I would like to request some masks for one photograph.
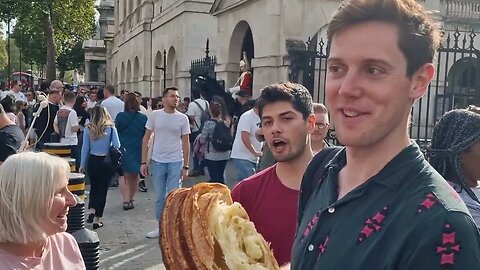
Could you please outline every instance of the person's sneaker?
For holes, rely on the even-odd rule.
[[[139,191],[142,192],[147,192],[148,190],[147,186],[146,188],[145,180],[140,180],[138,185],[139,187]]]
[[[159,230],[157,227],[157,229],[152,231],[148,233],[147,233],[146,237],[149,238],[158,238],[159,236]]]

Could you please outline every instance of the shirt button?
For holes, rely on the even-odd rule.
[[[313,251],[314,249],[314,247],[311,243],[308,247],[309,252],[310,251]]]
[[[331,213],[331,214],[335,212],[335,208],[331,207],[329,209],[328,207],[328,212]]]

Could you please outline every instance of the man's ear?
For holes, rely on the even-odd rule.
[[[410,90],[410,97],[415,100],[420,98],[424,95],[428,88],[428,86],[433,78],[435,74],[435,68],[433,64],[431,63],[427,63],[420,67],[415,73],[412,78],[412,87]]]
[[[308,134],[312,134],[313,133],[315,129],[316,117],[314,114],[310,114],[307,118],[306,120],[307,124],[307,132]]]

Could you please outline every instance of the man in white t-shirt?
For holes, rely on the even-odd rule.
[[[202,113],[209,110],[209,104],[200,93],[194,93],[195,100],[189,104],[188,110],[186,114],[187,114],[189,118],[190,126],[192,132],[190,138],[191,147],[193,150],[193,143],[198,135],[201,133],[201,129],[202,125],[201,120]],[[189,176],[194,177],[201,175],[205,175],[204,169],[206,168],[204,162],[200,161],[198,157],[193,153],[193,169]]]
[[[119,99],[115,96],[115,89],[113,85],[106,85],[103,92],[104,93],[105,99],[101,102],[101,106],[105,107],[109,113],[112,118],[114,121],[117,115],[117,114],[124,111],[124,102]]]
[[[66,144],[73,146],[77,146],[78,143],[77,132],[79,129],[78,117],[76,111],[72,109],[75,102],[76,97],[74,93],[70,91],[66,90],[64,94],[64,99],[65,105],[60,108],[55,117],[54,122],[54,129],[60,136],[60,142]]]
[[[155,195],[155,216],[159,222],[164,206],[164,202],[170,191],[181,187],[181,179],[186,180],[188,176],[190,150],[189,139],[190,130],[188,118],[185,114],[180,113],[176,109],[180,99],[177,88],[173,87],[168,87],[163,93],[163,101],[164,109],[153,111],[149,117],[146,126],[146,131],[143,139],[142,150],[142,161],[140,171],[143,175],[148,175],[147,163],[148,143],[153,132],[154,140],[150,167]],[[158,227],[147,234],[147,238],[155,238],[159,236],[159,231]]]
[[[258,158],[262,156],[261,147],[262,149],[262,142],[259,142],[255,136],[255,132],[258,128],[260,121],[258,114],[258,105],[256,101],[254,108],[242,114],[239,120],[231,153],[231,157],[237,170],[237,181],[240,181],[256,173],[256,167],[258,162]]]
[[[21,91],[22,86],[21,82],[16,80],[12,80],[11,85],[12,85],[11,90],[7,91],[3,91],[1,94],[1,99],[5,98],[8,95],[15,97],[15,101],[23,100],[21,101],[27,101],[26,97],[25,96]]]

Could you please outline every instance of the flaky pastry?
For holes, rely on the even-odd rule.
[[[250,221],[247,213],[241,205],[233,202],[228,188],[222,184],[200,183],[188,189],[182,189],[171,192],[167,198],[160,226],[161,234],[160,243],[165,265],[167,269],[179,270],[190,269],[227,270],[225,269],[246,270],[280,269],[275,259],[269,245],[256,230],[254,224]]]

